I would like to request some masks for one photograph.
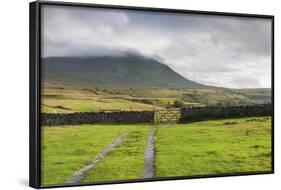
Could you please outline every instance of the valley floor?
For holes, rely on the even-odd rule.
[[[81,182],[98,182],[135,179],[142,179],[145,161],[145,155],[149,134],[151,134],[151,129],[155,129],[153,146],[154,154],[154,177],[174,177],[183,176],[206,175],[242,172],[261,172],[271,171],[271,117],[257,117],[252,118],[231,119],[203,121],[186,124],[147,125],[141,124],[128,125],[116,124],[86,125],[72,126],[42,127],[42,183],[45,185],[66,183],[77,171],[89,163],[112,142],[123,134],[127,133],[122,142],[105,155],[94,167],[86,171]]]

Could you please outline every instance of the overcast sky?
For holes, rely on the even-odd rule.
[[[155,58],[170,66],[174,70],[189,79],[203,84],[231,88],[267,88],[271,86],[271,24],[270,20],[249,18],[218,16],[153,12],[89,8],[64,6],[44,5],[42,12],[42,54],[44,57],[55,56],[69,56],[90,55],[94,56],[113,55],[117,56],[122,55],[126,52],[135,52]]]

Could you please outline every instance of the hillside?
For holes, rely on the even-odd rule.
[[[193,88],[204,87],[200,84],[187,79],[177,73],[168,66],[154,59],[145,57],[144,56],[128,54],[123,56],[115,57],[106,56],[102,57],[53,57],[43,58],[42,63],[42,71],[43,81],[49,83],[63,85],[93,87],[99,86],[104,87],[135,87],[133,88],[143,87],[178,88]]]

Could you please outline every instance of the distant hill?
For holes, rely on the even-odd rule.
[[[155,59],[137,55],[128,54],[123,56],[114,56],[92,57],[53,57],[43,58],[42,63],[42,73],[44,82],[58,84],[62,85],[65,84],[69,85],[92,86],[119,87],[149,87],[172,88],[193,88],[204,87],[204,85],[194,82],[185,78],[173,70],[168,66]]]

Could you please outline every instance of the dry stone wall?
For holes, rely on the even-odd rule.
[[[105,123],[115,122],[120,123],[150,123],[154,122],[154,111],[120,111],[116,112],[86,112],[76,113],[62,114],[58,114],[42,113],[41,116],[41,125],[45,126],[64,125],[75,125],[84,124]]]
[[[116,111],[112,112],[84,112],[63,114],[59,114],[41,113],[41,125],[44,126],[67,125],[91,124],[100,123],[154,123],[155,113],[154,111]],[[265,104],[261,105],[245,106],[221,107],[186,107],[180,109],[180,117],[179,122],[182,123],[193,121],[212,119],[248,117],[265,116],[271,116],[273,112],[272,105],[270,104]]]
[[[222,107],[191,107],[181,108],[180,113],[181,111],[181,117],[180,122],[184,123],[185,122],[197,120],[216,119],[225,118],[246,117],[267,116],[271,116],[272,114],[272,105],[270,104],[261,104],[263,105],[244,106]]]

